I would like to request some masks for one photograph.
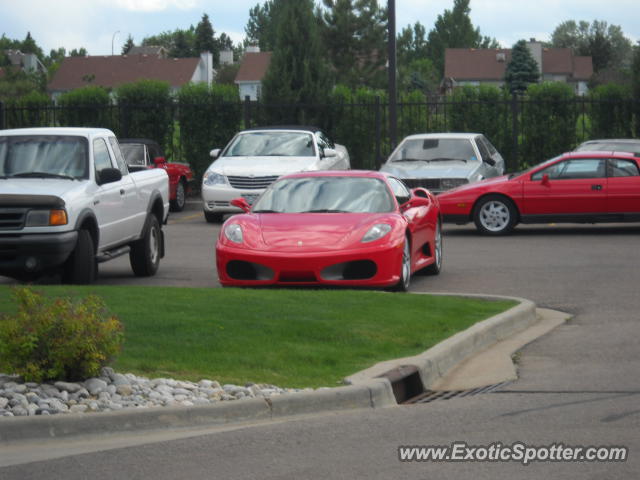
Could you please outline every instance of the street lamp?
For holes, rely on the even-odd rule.
[[[113,57],[114,53],[114,42],[115,36],[120,32],[118,31],[117,31],[113,33],[112,38],[112,50],[111,54]]]

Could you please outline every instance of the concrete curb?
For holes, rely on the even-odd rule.
[[[8,444],[83,436],[165,430],[179,428],[205,428],[246,422],[265,421],[300,415],[343,410],[387,407],[397,405],[391,382],[380,376],[389,371],[402,366],[413,365],[418,368],[423,385],[427,388],[461,361],[518,331],[525,329],[536,321],[535,304],[528,300],[511,297],[459,294],[441,294],[436,295],[518,301],[518,305],[505,312],[478,323],[433,347],[420,355],[381,363],[347,378],[348,386],[277,396],[269,398],[257,398],[192,407],[162,407],[151,409],[136,409],[94,414],[71,414],[27,417],[5,418],[0,421],[0,444]]]
[[[536,306],[531,300],[515,297],[463,294],[434,293],[429,295],[437,295],[484,299],[489,300],[511,300],[519,303],[507,311],[475,324],[467,329],[452,336],[419,355],[379,363],[367,369],[349,376],[345,380],[348,384],[356,385],[367,382],[374,378],[380,378],[394,370],[412,370],[405,367],[415,367],[419,373],[423,388],[427,389],[450,371],[455,366],[466,359],[484,350],[497,342],[506,338],[529,327],[537,321]]]

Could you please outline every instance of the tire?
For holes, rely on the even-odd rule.
[[[223,219],[223,215],[222,213],[210,212],[204,211],[205,218],[208,223],[221,223]]]
[[[130,264],[135,275],[143,277],[155,275],[158,269],[160,261],[162,248],[162,234],[160,226],[156,216],[151,213],[147,219],[143,237],[135,242],[131,244],[130,259]]]
[[[93,239],[89,231],[84,229],[79,231],[76,245],[72,253],[63,266],[62,282],[66,284],[75,284],[80,285],[91,284],[95,279],[97,275],[97,262],[95,256],[94,244]]]
[[[434,238],[433,252],[435,259],[434,263],[426,267],[422,270],[425,274],[430,275],[438,275],[441,271],[442,267],[443,255],[442,257],[443,247],[441,225],[440,221],[438,221]]]
[[[400,267],[400,279],[396,285],[394,286],[393,290],[399,292],[407,292],[409,289],[411,277],[411,255],[410,242],[408,237],[405,237],[405,241],[403,249],[403,253],[401,262]]]
[[[499,195],[490,195],[481,199],[474,209],[473,217],[476,227],[480,233],[487,235],[506,235],[511,233],[517,223],[518,213],[516,208],[511,200],[506,197]]]
[[[186,202],[186,189],[184,180],[181,179],[176,186],[176,198],[170,202],[170,210],[175,212],[179,212],[183,210],[185,206]]]

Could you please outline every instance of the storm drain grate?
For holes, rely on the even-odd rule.
[[[482,394],[491,393],[511,383],[511,381],[507,381],[495,384],[468,390],[438,391],[432,391],[428,390],[418,395],[408,399],[403,403],[407,404],[428,403],[439,400],[448,400],[453,398],[457,398]]]

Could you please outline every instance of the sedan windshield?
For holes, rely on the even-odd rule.
[[[88,155],[87,141],[84,137],[72,136],[33,136],[12,136],[0,137],[0,176],[7,178],[12,176],[26,178],[88,178]]]
[[[374,213],[391,212],[394,208],[394,203],[389,190],[383,181],[375,178],[357,177],[303,177],[283,179],[276,182],[269,187],[254,205],[252,213]]]
[[[300,157],[315,156],[315,152],[312,134],[301,132],[273,132],[250,132],[237,135],[225,151],[224,156],[240,157],[245,156],[249,157],[254,156],[283,156]]]
[[[389,162],[400,162],[415,161],[432,162],[458,160],[466,162],[469,161],[478,161],[470,140],[466,139],[432,138],[427,139],[409,139],[403,142],[390,158]]]

